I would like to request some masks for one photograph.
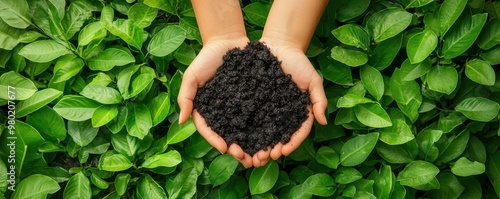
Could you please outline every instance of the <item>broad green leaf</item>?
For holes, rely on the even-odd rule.
[[[332,34],[341,42],[344,44],[352,46],[363,49],[364,51],[368,50],[370,40],[370,36],[369,35],[363,28],[358,25],[352,24],[347,24],[342,26],[341,26],[333,30],[332,29]]]
[[[119,106],[118,109],[118,115],[105,126],[111,131],[111,132],[115,134],[121,131],[124,126],[125,126],[126,120],[128,116],[128,111],[126,106]]]
[[[132,136],[142,139],[148,134],[152,126],[152,122],[150,112],[147,107],[143,104],[142,103],[138,103],[130,102],[131,103],[127,103],[127,107],[128,113],[125,125],[128,133]]]
[[[418,111],[422,103],[422,96],[420,92],[420,87],[416,81],[406,81],[402,80],[401,74],[401,70],[395,69],[389,83],[389,87],[392,94],[398,106],[401,110],[410,120],[414,122],[419,117]]]
[[[15,193],[14,191],[11,198],[22,199],[42,199],[46,198],[48,194],[53,194],[60,190],[60,186],[55,180],[48,176],[39,174],[33,174],[23,179],[19,182],[15,188]]]
[[[498,195],[500,195],[500,154],[498,153],[495,154],[489,157],[486,167],[486,173],[488,177],[493,183],[492,183],[497,194]]]
[[[136,154],[140,146],[140,140],[138,140],[138,138],[131,136],[128,133],[124,132],[124,131],[111,135],[111,143],[114,149],[115,150],[119,153],[124,155],[128,157],[134,157]]]
[[[47,106],[45,106],[30,114],[26,118],[26,123],[27,123],[39,131],[43,137],[47,140],[57,140],[61,141],[65,139],[67,134],[66,126],[61,116],[55,111],[51,108]],[[46,125],[50,123],[52,125]]]
[[[467,61],[465,65],[465,73],[468,78],[477,83],[487,86],[492,86],[495,84],[496,78],[495,72],[491,65],[485,61],[475,58]]]
[[[172,150],[166,153],[154,155],[145,159],[144,163],[141,166],[145,168],[167,167],[172,167],[177,165],[181,162],[182,162],[181,156],[178,151],[174,150]]]
[[[135,24],[140,28],[145,28],[151,25],[151,24],[156,17],[158,12],[158,9],[154,8],[142,3],[135,3],[128,11],[128,16],[129,20]]]
[[[106,29],[102,26],[100,22],[96,21],[98,22],[94,22],[90,23],[83,28],[79,33],[78,38],[78,45],[81,46],[85,46],[89,44],[91,42],[97,40],[103,39],[107,34],[107,33]]]
[[[378,70],[373,67],[366,65],[361,67],[360,73],[360,77],[363,85],[370,94],[378,101],[380,101],[384,92],[384,83],[382,75]]]
[[[380,130],[380,140],[385,143],[391,145],[398,145],[403,144],[414,139],[414,136],[410,128],[410,126],[408,126],[404,120],[397,119],[393,120],[393,125],[390,127],[385,128]]]
[[[151,7],[160,9],[165,11],[171,14],[176,14],[177,4],[176,4],[177,2],[176,1],[162,0],[144,0],[144,4],[145,4]]]
[[[444,41],[442,49],[442,55],[445,59],[449,59],[454,58],[460,55],[470,48],[474,42],[478,37],[487,19],[487,13],[480,14],[470,15],[469,11],[467,11],[450,30],[444,38]]]
[[[164,189],[148,174],[145,174],[137,183],[136,190],[136,194],[138,199],[154,199],[167,198],[167,196]]]
[[[329,174],[323,173],[318,173],[307,178],[305,182],[303,184],[303,190],[309,194],[315,195],[318,196],[327,197],[332,196],[334,192],[336,189],[334,180]]]
[[[405,7],[405,9],[414,8],[416,8],[424,6],[434,1],[432,0],[403,0],[402,2]]]
[[[431,64],[430,59],[426,59],[420,62],[415,64],[411,64],[409,59],[407,59],[401,64],[400,71],[400,77],[402,81],[411,81],[421,77],[426,74],[431,68]]]
[[[198,175],[197,174],[196,169],[192,168],[189,168],[182,171],[174,178],[172,188],[167,190],[168,193],[170,198],[191,199],[195,195],[197,191],[197,187],[196,184]]]
[[[433,161],[438,158],[439,152],[438,148],[434,145],[441,137],[443,133],[443,131],[439,130],[429,129],[425,129],[418,133],[418,134],[416,139],[420,149],[423,152],[425,160],[432,161]]]
[[[122,102],[122,97],[118,91],[116,89],[109,87],[97,85],[86,85],[80,93],[81,95],[93,100],[94,100],[102,104],[117,104],[121,102]]]
[[[193,158],[200,158],[206,155],[209,151],[213,149],[213,147],[207,142],[205,138],[198,133],[194,133],[196,134],[193,134],[185,147],[186,156],[187,155]]]
[[[442,165],[451,161],[455,159],[460,156],[464,152],[470,137],[470,134],[468,130],[464,130],[459,134],[458,135],[447,138],[445,142],[438,145],[437,146],[439,150],[440,153],[438,158],[435,162],[436,165]]]
[[[466,121],[466,118],[464,116],[457,112],[452,112],[445,116],[442,115],[439,119],[438,124],[438,129],[443,131],[443,133],[447,133],[450,132],[458,126],[462,124]]]
[[[40,63],[47,62],[51,61],[63,55],[71,53],[66,47],[53,40],[40,40],[29,44],[23,47],[19,53],[19,54],[28,59],[31,61]]]
[[[23,101],[19,102],[16,106],[17,109],[16,114],[16,118],[20,118],[25,116],[41,108],[54,100],[59,97],[62,93],[61,91],[54,89],[50,88],[49,88],[38,91],[29,98]]]
[[[338,99],[336,106],[339,108],[351,108],[359,104],[373,103],[373,101],[367,98],[354,94],[350,93],[346,93],[346,94]]]
[[[398,174],[397,179],[401,185],[409,186],[411,187],[420,186],[430,182],[436,177],[440,170],[435,166],[431,163],[424,161],[420,160],[416,160],[406,165],[404,169]]]
[[[109,185],[109,183],[104,180],[94,173],[92,173],[90,177],[90,179],[93,185],[100,189],[108,189]]]
[[[379,170],[377,174],[377,171],[374,171],[375,175],[374,184],[374,195],[378,198],[391,198],[391,195],[394,190],[395,183],[395,177],[391,169],[391,165],[383,165]]]
[[[21,29],[24,29],[31,25],[31,18],[29,6],[26,0],[5,0],[0,2],[0,17],[4,22],[13,27]]]
[[[37,90],[37,88],[31,80],[14,71],[8,71],[10,72],[3,73],[0,77],[0,90],[4,91],[0,93],[0,99],[9,100],[25,100],[29,98],[35,94]]]
[[[354,112],[357,119],[363,124],[370,127],[379,128],[388,127],[392,125],[391,119],[387,113],[379,104],[375,103],[369,103],[367,104],[360,104],[355,106],[354,108]]]
[[[362,178],[363,177],[361,173],[353,167],[342,167],[335,171],[335,182],[341,184],[349,184]]]
[[[458,198],[459,199],[481,199],[482,197],[483,191],[481,185],[475,177],[471,176],[470,176],[468,177],[459,178],[460,184],[465,185],[467,185],[463,187],[465,188]]]
[[[15,48],[19,43],[20,38],[19,38],[24,31],[22,30],[11,27],[4,22],[0,19],[0,49],[11,50]]]
[[[335,60],[352,67],[360,66],[366,64],[368,61],[368,55],[364,52],[358,50],[345,48],[338,46],[336,46],[332,48],[331,53],[331,57]]]
[[[65,1],[57,1],[54,0],[50,1],[35,1],[34,6],[33,20],[38,27],[40,29],[47,35],[51,38],[57,41],[62,42],[66,42],[68,38],[66,38],[63,27],[61,21],[64,17],[64,13]]]
[[[250,175],[249,180],[250,193],[253,195],[258,194],[264,193],[270,190],[274,185],[277,181],[279,174],[279,170],[278,165],[274,160],[270,160],[266,165],[260,167],[254,168]]]
[[[100,127],[108,123],[115,118],[118,114],[118,110],[117,106],[109,105],[101,105],[93,112],[91,120],[93,128],[94,127]]]
[[[386,68],[391,65],[401,48],[402,44],[403,33],[390,38],[385,40],[379,43],[370,53],[368,65],[370,65],[379,70],[382,70]]]
[[[254,2],[249,4],[242,9],[248,19],[249,22],[260,27],[264,27],[265,23],[271,7],[271,3],[263,2]]]
[[[59,83],[68,80],[78,74],[82,69],[84,65],[84,61],[80,58],[79,58],[72,54],[71,54],[60,57],[59,59],[58,59],[54,67],[54,75],[52,79],[53,84],[54,83]]]
[[[134,97],[138,95],[146,89],[154,80],[154,76],[150,74],[146,73],[143,73],[134,78],[131,84],[131,91],[129,95],[125,95],[124,98],[127,99]]]
[[[38,39],[42,37],[42,38],[46,38],[46,36],[41,33],[37,31],[28,31],[19,36],[18,41],[21,43],[29,43],[33,42]]]
[[[64,118],[71,121],[84,121],[92,118],[93,112],[101,105],[94,101],[89,99],[82,96],[74,95],[65,95],[53,108],[56,112]]]
[[[330,168],[335,169],[338,167],[339,163],[339,154],[337,153],[331,148],[327,146],[323,146],[318,149],[318,150],[315,158],[317,162],[326,166]]]
[[[92,57],[88,60],[87,61],[88,67],[92,70],[108,71],[112,69],[116,66],[122,66],[131,63],[135,62],[135,58],[132,55],[127,49],[123,48],[118,48],[112,47],[106,49],[100,53],[93,57]]]
[[[98,128],[93,128],[90,121],[78,122],[72,121],[68,121],[68,133],[72,138],[74,142],[83,147],[89,144],[96,136],[99,130]]]
[[[148,102],[147,106],[150,111],[153,124],[153,126],[155,126],[162,122],[168,115],[169,113],[171,104],[170,100],[170,96],[168,93],[162,92],[155,97],[150,101]]]
[[[109,153],[111,154],[104,154],[100,156],[98,167],[101,170],[114,172],[127,170],[128,168],[132,167],[133,163],[125,156],[121,154],[113,154]]]
[[[438,12],[438,16],[440,27],[440,36],[444,36],[446,33],[459,17],[464,9],[467,3],[467,0],[447,0],[442,3]]]
[[[188,119],[185,123],[181,124],[180,125],[177,121],[172,123],[167,133],[167,144],[173,144],[181,142],[190,137],[196,130],[196,128],[192,120],[193,119]]]
[[[458,73],[456,69],[454,67],[450,66],[436,65],[438,66],[433,66],[429,72],[427,73],[426,80],[428,84],[429,89],[442,93],[450,95],[456,88],[458,83]]]
[[[484,50],[488,50],[497,45],[500,43],[500,18],[494,18],[490,20],[482,31],[477,40],[477,43],[480,48]]]
[[[413,140],[401,145],[390,145],[386,144],[383,142],[378,143],[376,147],[376,150],[379,155],[386,161],[390,163],[397,164],[408,163],[415,159],[415,158],[418,154],[418,146],[417,141]]]
[[[488,62],[493,65],[495,64],[499,64],[500,62],[500,45],[498,45],[486,51],[481,52],[480,57],[484,60]]]
[[[65,38],[71,38],[79,31],[86,21],[92,17],[92,11],[88,6],[86,2],[82,1],[72,1],[66,10],[66,13],[63,19],[63,15],[59,15],[62,20],[62,27],[64,28],[64,32]]]
[[[19,54],[20,50],[25,46],[23,45],[17,45],[11,52],[8,58],[10,57],[10,59],[3,61],[5,62],[4,66],[6,66],[12,69],[12,71],[17,72],[21,72],[26,68],[27,64],[28,61],[22,56]]]
[[[198,41],[198,43],[202,44],[201,36],[197,23],[196,19],[193,17],[182,17],[179,22],[179,26],[185,30],[186,32],[186,38],[190,40],[194,40]],[[250,32],[248,36],[249,36],[250,39],[251,32]]]
[[[339,0],[335,2],[336,19],[335,17],[335,19],[342,22],[345,22],[359,16],[364,13],[369,6],[370,4],[370,0]]]
[[[353,85],[352,73],[351,72],[351,67],[348,66],[331,58],[325,56],[321,56],[318,60],[322,74],[324,78],[333,82],[337,84],[351,86]],[[326,57],[324,59],[320,58],[322,57]]]
[[[189,45],[184,42],[183,42],[177,49],[174,53],[174,58],[180,63],[186,65],[190,65],[195,58],[196,57],[196,53],[194,49]]]
[[[218,156],[211,162],[209,167],[208,170],[208,176],[212,184],[215,186],[225,183],[233,174],[235,171],[239,163],[238,162],[235,158],[228,154],[224,154],[219,156]]]
[[[115,179],[114,183],[116,192],[121,196],[125,194],[127,190],[128,185],[131,178],[131,175],[128,173],[118,173]]]
[[[364,135],[359,135],[347,141],[342,147],[340,155],[340,161],[343,166],[355,166],[361,164],[371,153],[375,147],[376,144],[379,137],[379,133],[371,133]]]
[[[434,198],[445,197],[454,198],[458,198],[464,190],[464,186],[460,183],[456,176],[449,172],[442,172],[437,175],[437,179],[439,183],[439,189],[435,189],[431,190],[429,195]]]
[[[101,25],[102,25],[112,34],[119,37],[123,40],[128,44],[136,48],[137,49],[141,49],[143,42],[143,35],[144,33],[142,29],[136,26],[134,22],[128,21],[130,20],[119,19],[110,23],[102,20],[103,15],[101,15]]]
[[[479,97],[472,97],[465,99],[460,102],[456,105],[455,110],[463,114],[468,118],[472,120],[483,122],[488,122],[495,118],[498,114],[500,107],[498,103],[485,98]]]
[[[473,135],[469,137],[471,138],[470,139],[468,145],[466,149],[466,154],[468,158],[472,161],[476,161],[481,163],[485,163],[487,158],[487,154],[486,149],[484,144],[480,139]]]
[[[428,57],[434,50],[437,46],[438,42],[438,38],[436,34],[432,31],[427,29],[417,34],[415,34],[409,38],[406,48],[408,56],[408,60],[409,59],[411,64],[416,64],[421,62],[428,58]]]
[[[90,199],[92,191],[91,193],[90,183],[87,177],[81,171],[71,177],[67,183],[64,190],[63,194],[63,198],[66,199],[74,198],[85,199]]]
[[[153,55],[159,57],[166,56],[175,51],[183,42],[186,38],[186,31],[179,26],[175,25],[171,25],[164,28],[154,35],[149,44],[147,48],[148,52]]]
[[[385,40],[397,35],[407,28],[410,24],[412,20],[413,15],[402,9],[398,8],[388,8],[375,13],[368,19],[367,24],[368,28],[372,33],[372,37],[377,44]]]
[[[117,76],[117,87],[120,92],[125,99],[130,95],[129,91],[131,79],[134,74],[140,67],[139,65],[126,65],[128,66],[124,66]]]
[[[468,176],[477,175],[481,174],[485,172],[485,165],[482,163],[474,161],[475,162],[473,162],[469,160],[465,157],[460,157],[451,167],[451,172],[454,174],[458,176]]]

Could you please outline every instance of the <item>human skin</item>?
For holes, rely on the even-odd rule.
[[[214,76],[218,67],[222,64],[222,57],[228,50],[236,47],[243,48],[249,41],[246,35],[243,18],[238,0],[218,0],[214,1],[198,0],[191,0],[203,41],[203,48],[185,72],[178,97],[178,103],[180,107],[179,123],[185,123],[191,115],[198,131],[211,145],[222,153],[229,153],[247,168],[253,166],[257,167],[265,165],[271,159],[277,159],[283,155],[288,155],[296,149],[309,134],[315,117],[319,124],[326,124],[326,118],[324,112],[327,106],[327,102],[320,77],[305,55],[308,45],[327,2],[326,0],[307,1],[303,0],[275,0],[271,9],[260,41],[264,42],[275,56],[281,61],[284,72],[292,75],[292,79],[302,91],[309,91],[311,98],[312,105],[307,107],[310,111],[308,119],[302,125],[291,137],[290,141],[285,144],[279,143],[274,147],[259,151],[252,156],[242,150],[236,143],[228,147],[226,142],[208,126],[202,116],[195,109],[193,112],[193,102],[198,88],[202,86]]]

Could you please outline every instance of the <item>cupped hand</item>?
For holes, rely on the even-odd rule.
[[[228,153],[233,156],[247,168],[251,167],[253,164],[251,156],[243,151],[238,145],[234,144],[228,147],[226,142],[208,126],[204,118],[195,110],[193,112],[193,104],[198,88],[204,85],[208,81],[214,77],[218,68],[223,62],[223,57],[228,50],[238,47],[242,49],[247,45],[249,41],[247,37],[238,37],[238,38],[214,40],[205,43],[202,49],[184,73],[178,97],[178,103],[180,108],[179,123],[184,124],[192,113],[193,121],[198,131],[211,145],[222,153]]]

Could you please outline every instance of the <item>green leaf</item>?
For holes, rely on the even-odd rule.
[[[486,167],[486,173],[491,182],[492,181],[493,181],[493,185],[496,193],[498,194],[496,195],[500,195],[500,170],[500,154],[498,153],[495,154],[489,157]]]
[[[82,69],[84,65],[84,61],[76,56],[72,54],[71,54],[60,57],[59,59],[58,59],[54,67],[54,75],[52,78],[52,82],[54,83],[58,83],[66,81],[78,74]]]
[[[155,126],[162,122],[168,115],[169,113],[171,104],[170,100],[170,96],[168,93],[162,92],[155,97],[150,101],[148,102],[147,106],[150,111],[153,124],[153,126]]]
[[[196,128],[192,120],[193,119],[188,119],[185,123],[181,124],[177,122],[173,122],[168,130],[167,135],[167,144],[173,144],[181,142],[190,137],[196,130]]]
[[[108,123],[115,118],[118,114],[118,110],[117,106],[109,105],[101,105],[93,112],[91,120],[93,128],[94,127],[100,127]]]
[[[93,112],[101,105],[94,101],[89,99],[82,96],[72,95],[65,95],[53,108],[56,112],[64,118],[71,121],[84,121],[92,118]]]
[[[368,50],[370,40],[370,36],[369,35],[363,28],[358,25],[352,24],[347,24],[342,26],[341,26],[333,30],[332,29],[332,34],[341,42],[344,44],[352,46],[363,49],[364,51]]]
[[[128,173],[118,173],[116,177],[114,182],[115,186],[115,189],[117,193],[121,196],[125,194],[127,190],[127,188],[131,178],[131,175]]]
[[[390,66],[398,54],[401,48],[402,44],[402,42],[403,34],[399,34],[399,35],[392,37],[381,42],[370,52],[369,60],[368,64],[379,70],[382,70]]]
[[[68,121],[68,133],[72,138],[74,142],[83,147],[84,146],[88,145],[96,136],[99,130],[98,128],[93,128],[90,121],[78,122],[72,121]]]
[[[265,23],[271,7],[271,3],[263,2],[257,1],[259,2],[254,2],[249,4],[242,9],[249,22],[254,25],[261,27],[264,27]]]
[[[363,176],[362,175],[359,171],[352,167],[342,167],[337,170],[336,171],[334,177],[335,175],[335,182],[341,184],[349,184],[360,179],[362,179]]]
[[[59,97],[62,93],[61,91],[55,89],[49,88],[38,91],[29,98],[25,100],[18,103],[17,105],[16,118],[20,118],[25,116],[41,108],[54,100]]]
[[[443,2],[438,12],[438,16],[440,27],[440,35],[442,36],[446,34],[446,33],[459,17],[464,9],[467,3],[467,0],[449,0]]]
[[[140,103],[136,103],[130,102],[131,103],[127,103],[127,107],[128,113],[125,125],[129,135],[142,139],[149,133],[149,131],[152,127],[152,122],[150,113],[148,109],[144,104]]]
[[[57,114],[57,112],[47,106],[44,106],[38,110],[28,115],[26,119],[27,123],[37,129],[46,140],[58,140],[60,141],[66,139],[66,127],[64,122],[61,116]],[[50,123],[52,125],[46,125]]]
[[[321,56],[318,60],[322,74],[324,78],[338,84],[352,86],[353,84],[352,74],[351,71],[351,67],[325,56]],[[324,59],[320,58],[322,57],[326,57]]]
[[[111,136],[111,143],[114,149],[115,150],[119,153],[124,155],[128,157],[134,157],[138,150],[139,150],[140,144],[140,140],[138,140],[138,138],[131,136],[126,132],[122,131]]]
[[[97,188],[102,189],[107,189],[109,187],[109,183],[104,180],[94,173],[92,173],[90,179],[93,185],[95,185]]]
[[[361,67],[360,73],[360,77],[363,85],[370,94],[378,101],[380,101],[384,92],[384,83],[382,75],[378,70],[373,67],[366,65]]]
[[[428,72],[431,68],[431,64],[430,59],[426,59],[420,62],[415,64],[411,64],[409,59],[407,59],[401,64],[400,73],[400,77],[402,81],[411,81],[421,77],[426,74],[428,73]]]
[[[213,147],[207,142],[205,138],[198,133],[194,133],[196,134],[193,134],[185,147],[185,151],[187,155],[193,158],[200,158],[206,155],[209,151],[213,149]]]
[[[136,3],[128,9],[128,14],[129,20],[135,24],[140,28],[145,28],[151,25],[151,24],[156,17],[158,12],[158,9],[154,8],[142,3]]]
[[[500,43],[500,18],[492,18],[487,24],[482,31],[477,40],[477,43],[480,48],[484,50],[488,50]]]
[[[193,17],[182,17],[179,22],[179,26],[185,30],[186,30],[186,38],[190,40],[194,40],[198,41],[198,43],[202,44],[201,36],[197,23],[196,19]],[[249,35],[250,37],[250,32]]]
[[[116,89],[109,87],[98,85],[86,85],[80,93],[81,95],[93,100],[94,100],[102,104],[118,104],[118,103],[122,102],[122,97],[118,91]]]
[[[123,171],[131,167],[133,164],[127,157],[121,154],[106,154],[106,153],[100,156],[98,167],[101,170],[115,172],[119,171]]]
[[[455,108],[455,110],[463,114],[468,118],[472,120],[483,122],[488,122],[495,118],[498,114],[500,107],[498,103],[485,98],[479,97],[470,97],[459,102]]]
[[[448,115],[443,117],[443,115],[439,118],[438,125],[438,129],[443,131],[443,133],[447,133],[450,132],[458,126],[462,124],[466,121],[466,118],[461,114],[457,112],[453,112]]]
[[[331,57],[335,60],[352,67],[360,66],[366,64],[368,61],[368,55],[364,52],[358,50],[345,48],[338,46],[336,46],[332,48],[331,53]]]
[[[8,173],[7,167],[2,159],[1,161],[0,159],[0,181],[0,192],[6,192],[8,186],[8,182],[9,178],[7,173]]]
[[[63,55],[71,53],[66,47],[53,40],[40,40],[29,44],[23,47],[19,53],[19,54],[28,59],[31,61],[40,63],[47,62],[51,61]]]
[[[469,177],[459,178],[460,184],[467,185],[463,187],[465,188],[461,194],[458,198],[461,199],[481,199],[482,197],[482,193],[483,191],[481,185],[475,177],[471,176]]]
[[[361,164],[368,157],[375,147],[376,144],[379,137],[379,133],[371,133],[364,135],[359,135],[347,141],[342,147],[340,155],[340,161],[343,166],[355,166]]]
[[[500,45],[498,45],[486,51],[481,52],[480,57],[484,60],[488,62],[493,65],[495,64],[499,64],[500,62]]]
[[[147,48],[148,52],[153,55],[159,57],[166,56],[175,51],[183,42],[186,38],[186,31],[179,26],[175,25],[171,25],[164,28],[154,35],[149,44]]]
[[[55,180],[48,176],[39,174],[33,174],[21,180],[17,185],[13,193],[12,198],[21,199],[44,199],[49,194],[53,194],[59,190],[60,190],[60,186]]]
[[[432,0],[403,0],[402,2],[405,7],[405,9],[414,8],[416,8],[424,6],[434,1]]]
[[[467,61],[465,65],[465,73],[468,78],[477,83],[487,86],[492,86],[495,84],[496,78],[495,72],[491,65],[485,61],[475,58]]]
[[[129,99],[126,97],[130,96],[129,92],[130,82],[132,77],[140,67],[139,65],[126,65],[128,66],[124,66],[117,76],[117,87],[120,92],[125,99]]]
[[[64,32],[61,21],[64,14],[65,1],[57,1],[59,2],[51,1],[36,1],[34,7],[33,19],[36,25],[46,34],[51,38],[59,42],[66,43],[67,39]]]
[[[128,99],[134,97],[138,95],[146,89],[154,80],[154,76],[150,74],[146,73],[143,73],[139,75],[132,81],[131,87],[131,91],[130,94],[125,96],[125,99]]]
[[[31,23],[31,20],[29,6],[26,0],[22,0],[18,1],[16,0],[6,0],[0,2],[0,18],[6,23],[13,27],[21,29],[27,28]]]
[[[123,48],[118,48],[112,47],[106,49],[100,53],[93,57],[92,57],[88,60],[87,61],[88,67],[92,70],[108,71],[112,69],[116,66],[122,66],[131,63],[135,62],[135,58],[132,55],[127,49]]]
[[[29,98],[35,94],[37,90],[37,88],[31,80],[23,76],[18,73],[13,71],[10,71],[5,73],[0,76],[0,90],[5,91],[0,93],[0,99],[9,100],[25,100]]]
[[[474,161],[475,162],[473,162],[469,160],[465,157],[460,157],[451,167],[451,172],[454,174],[458,176],[468,176],[477,175],[481,174],[485,172],[485,165],[482,163]]]
[[[170,198],[191,199],[196,194],[197,190],[196,182],[198,177],[197,173],[195,169],[191,167],[182,171],[174,178],[172,188],[167,190],[168,193]]]
[[[438,66],[433,66],[427,75],[426,80],[430,89],[434,91],[435,91],[446,94],[450,94],[454,91],[457,86],[458,82],[458,73],[454,67],[450,66],[436,65]]]
[[[177,3],[176,1],[162,0],[144,0],[144,4],[145,4],[151,7],[160,9],[165,11],[171,14],[176,14],[177,5],[175,4]]]
[[[394,120],[393,118],[393,124],[392,126],[387,128],[381,129],[380,136],[380,140],[385,143],[391,145],[398,145],[403,144],[410,141],[414,139],[414,136],[410,128],[410,126],[403,120],[398,119]]]
[[[102,26],[100,22],[96,21],[88,24],[79,32],[78,39],[78,46],[85,46],[89,44],[90,42],[103,39],[107,34],[107,33],[106,29]]]
[[[102,25],[112,34],[119,37],[124,41],[131,46],[135,47],[137,49],[141,49],[143,42],[143,30],[135,25],[135,23],[128,20],[120,19],[117,20],[110,23],[106,21],[103,21],[102,17],[105,15],[101,15],[101,25]]]
[[[45,36],[39,32],[35,31],[28,31],[19,36],[18,41],[21,43],[29,43],[33,42],[41,37],[44,38],[46,38],[46,36]]]
[[[438,182],[439,186],[439,189],[435,189],[430,191],[430,196],[435,198],[436,197],[440,197],[444,196],[452,198],[458,198],[464,190],[464,186],[460,183],[456,176],[449,172],[441,172],[437,177]]]
[[[72,1],[66,11],[66,13],[63,19],[63,15],[59,15],[62,19],[62,27],[64,28],[64,32],[65,38],[72,38],[81,28],[86,21],[92,17],[92,11],[91,9],[86,6],[88,6],[86,2],[82,1]]]
[[[370,0],[339,0],[335,2],[336,13],[336,17],[335,19],[342,22],[345,22],[359,16],[364,13],[369,6],[370,4]]]
[[[429,129],[425,129],[418,133],[417,138],[417,140],[420,150],[424,153],[425,160],[432,161],[433,161],[438,158],[439,152],[438,148],[434,145],[441,137],[443,133],[443,131],[439,130]]]
[[[408,59],[409,59],[411,64],[416,64],[421,62],[425,60],[434,50],[437,46],[438,42],[438,38],[437,35],[432,31],[427,29],[419,33],[415,34],[409,38],[406,48],[407,49]]]
[[[90,183],[87,177],[81,171],[71,177],[67,183],[64,190],[63,194],[63,198],[66,199],[74,198],[89,199],[91,198],[91,192]]]
[[[456,136],[454,136],[449,138],[443,143],[437,146],[440,152],[439,156],[435,163],[437,165],[442,165],[457,158],[458,157],[464,152],[470,137],[470,134],[468,130],[465,130]]]
[[[318,196],[327,197],[332,196],[335,190],[336,190],[335,185],[334,179],[329,175],[324,173],[320,173],[311,176],[307,178],[305,182],[303,184],[303,189],[301,189],[309,194],[310,194]]]
[[[138,182],[136,188],[136,192],[137,198],[141,199],[145,199],[158,198],[158,199],[163,198],[167,198],[167,196],[163,188],[148,174],[145,174]]]
[[[181,156],[178,151],[174,150],[172,150],[166,153],[154,155],[150,157],[145,159],[144,163],[141,166],[145,168],[167,167],[172,167],[177,165],[181,162],[182,162]]]
[[[414,122],[419,117],[418,110],[422,103],[422,96],[420,92],[420,87],[416,81],[406,81],[402,80],[401,73],[400,69],[395,69],[389,83],[389,87],[392,94],[398,106],[401,110],[410,120]]]
[[[458,24],[454,25],[446,35],[444,38],[444,41],[442,49],[442,54],[445,59],[450,59],[458,56],[465,52],[474,42],[478,37],[487,19],[487,13],[480,14],[476,14],[471,17],[470,12],[466,11],[463,16],[458,20]]]
[[[327,146],[323,146],[318,149],[318,150],[315,158],[317,162],[326,166],[330,168],[335,169],[338,167],[339,163],[339,154],[337,153],[331,148]]]
[[[15,48],[19,43],[20,38],[19,38],[24,31],[19,29],[13,28],[8,25],[0,19],[0,48],[6,49],[7,50],[11,50]]]
[[[373,101],[364,97],[351,93],[346,93],[346,94],[338,99],[336,106],[339,108],[351,108],[359,104],[373,103]]]
[[[264,193],[270,190],[274,185],[277,181],[279,174],[279,170],[278,165],[274,160],[270,160],[266,165],[260,167],[254,168],[250,175],[249,180],[250,193],[253,195],[258,194]]]
[[[184,42],[183,42],[177,49],[174,53],[174,58],[180,63],[186,65],[190,65],[195,58],[196,57],[196,53],[194,49],[189,45]]]
[[[388,8],[375,13],[367,20],[368,29],[372,32],[372,36],[375,42],[378,43],[397,35],[407,28],[410,24],[412,20],[413,15],[402,9],[398,8]]]
[[[208,170],[208,176],[210,180],[214,187],[215,186],[225,183],[232,176],[236,169],[239,163],[238,162],[235,158],[228,154],[225,154],[218,156],[211,162],[209,167]]]
[[[425,161],[418,160],[414,161],[405,166],[405,168],[397,175],[397,181],[402,185],[413,187],[420,186],[430,182],[436,177],[440,170],[435,166],[431,163]]]
[[[379,128],[388,127],[392,125],[391,119],[387,113],[379,104],[375,103],[369,103],[367,104],[360,104],[355,106],[354,108],[354,112],[357,119],[363,124],[370,127]]]
[[[376,175],[375,174],[374,185],[374,195],[378,198],[391,198],[391,195],[394,190],[394,187],[396,183],[394,183],[395,179],[395,177],[391,169],[391,165],[384,165],[379,169],[378,174],[375,170],[374,172]]]

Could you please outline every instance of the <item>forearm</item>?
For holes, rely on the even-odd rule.
[[[226,40],[229,39],[236,39],[246,37],[246,35],[242,13],[238,0],[191,0],[203,42],[205,44],[209,43],[210,41],[222,39]]]
[[[312,36],[324,10],[329,0],[275,0],[273,4],[267,19],[262,37],[264,41],[271,40],[274,42],[278,42],[282,45],[286,45],[299,48],[304,52],[306,51]]]

